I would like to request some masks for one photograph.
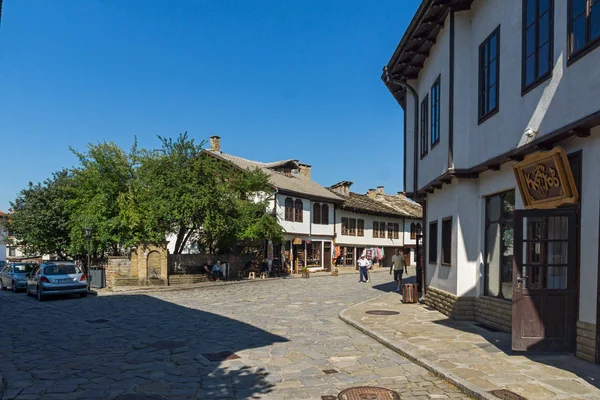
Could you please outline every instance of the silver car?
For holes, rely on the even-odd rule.
[[[28,295],[36,295],[38,300],[43,301],[49,295],[79,294],[82,297],[87,297],[88,292],[87,283],[87,278],[80,268],[72,262],[66,262],[55,261],[43,263],[35,269],[27,280],[26,290]]]
[[[26,288],[26,280],[28,276],[38,265],[37,263],[29,262],[13,262],[7,264],[0,272],[0,291],[10,287],[15,293]]]

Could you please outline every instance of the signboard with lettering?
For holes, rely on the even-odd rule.
[[[528,156],[522,161],[515,163],[513,167],[524,205],[526,209],[544,209],[555,208],[565,204],[577,203],[579,199],[575,182],[565,151],[559,146],[551,150],[538,152]]]

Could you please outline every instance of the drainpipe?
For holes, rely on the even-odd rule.
[[[419,109],[418,111],[419,103],[419,99],[418,95],[416,91],[412,86],[407,83],[405,78],[399,80],[395,80],[391,79],[387,66],[383,68],[385,79],[385,83],[388,88],[390,84],[395,84],[403,87],[409,90],[413,96],[414,102],[414,154],[413,159],[414,163],[413,174],[413,191],[415,199],[417,195],[418,185],[417,181],[418,177],[418,159],[417,161],[418,153],[418,137]]]

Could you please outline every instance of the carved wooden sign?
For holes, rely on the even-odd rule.
[[[555,208],[562,205],[576,203],[579,198],[575,182],[565,151],[560,146],[548,151],[537,152],[528,156],[522,161],[514,164],[513,168],[525,208],[530,209],[537,208],[544,209]]]

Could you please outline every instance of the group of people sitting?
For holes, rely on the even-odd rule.
[[[224,277],[223,272],[223,268],[220,261],[217,261],[214,265],[210,260],[204,265],[204,269],[206,273],[210,280],[217,281],[221,281]]]

